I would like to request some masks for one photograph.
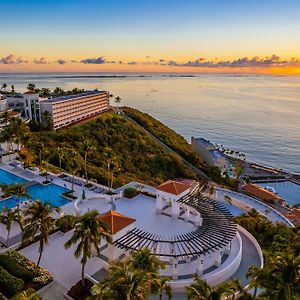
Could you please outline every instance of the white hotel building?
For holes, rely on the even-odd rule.
[[[109,93],[105,91],[88,91],[83,93],[74,95],[57,97],[50,99],[41,100],[40,102],[41,112],[48,111],[52,116],[53,123],[54,129],[58,129],[72,124],[104,112],[110,109],[109,98]]]
[[[109,98],[109,93],[105,91],[88,91],[78,94],[48,98],[40,98],[37,93],[29,91],[23,94],[19,94],[11,97],[7,96],[7,108],[12,109],[16,109],[22,111],[22,118],[33,120],[37,122],[41,122],[43,113],[47,111],[51,114],[54,129],[58,129],[70,125],[97,115],[109,110],[110,109]]]

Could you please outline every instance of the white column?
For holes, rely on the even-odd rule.
[[[216,250],[214,253],[214,265],[217,267],[221,265],[222,254],[221,249],[220,250]]]
[[[178,218],[180,213],[180,207],[178,203],[174,200],[172,202],[172,218]]]
[[[197,260],[197,262],[196,273],[200,276],[204,275],[203,274],[204,268],[204,255],[200,255]]]
[[[108,243],[108,249],[107,247],[108,255],[108,261],[111,262],[114,260],[115,260],[115,249],[113,244],[112,243]]]
[[[178,262],[176,258],[173,258],[172,261],[172,278],[173,280],[177,280],[178,278]]]
[[[229,255],[231,248],[231,242],[230,242],[225,246],[224,250],[224,254]]]
[[[156,212],[160,214],[162,212],[163,206],[163,200],[160,195],[157,195],[156,202]]]
[[[185,221],[189,221],[190,215],[190,210],[187,206],[186,209],[186,210],[184,218],[185,218]]]
[[[203,218],[202,218],[200,213],[197,212],[196,219],[195,223],[196,223],[197,226],[202,226]]]

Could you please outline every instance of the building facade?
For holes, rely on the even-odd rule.
[[[206,164],[211,167],[218,167],[220,170],[223,175],[228,169],[229,164],[228,160],[222,152],[215,147],[212,143],[205,139],[201,138],[196,138],[192,137],[191,139],[192,149],[194,152],[198,153]]]
[[[109,98],[109,93],[105,91],[88,91],[83,93],[74,95],[57,97],[50,99],[45,99],[40,101],[40,107],[43,114],[46,110],[51,114],[53,123],[53,128],[58,129],[70,125],[99,114],[109,110],[110,109]]]
[[[32,120],[39,123],[43,121],[43,113],[48,112],[51,116],[54,129],[58,129],[91,117],[106,111],[110,109],[109,98],[109,93],[105,91],[87,91],[83,93],[71,95],[48,98],[41,98],[38,93],[30,91],[23,94],[18,94],[11,96],[7,96],[5,100],[1,100],[7,109],[17,110],[22,112],[22,118]]]

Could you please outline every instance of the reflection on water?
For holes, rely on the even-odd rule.
[[[201,136],[247,154],[248,159],[261,163],[295,172],[300,173],[300,77],[246,76],[214,75],[196,75],[196,77],[172,77],[155,74],[145,77],[139,77],[139,74],[127,74],[129,77],[110,78],[79,77],[83,75],[96,75],[94,74],[76,74],[76,77],[71,77],[67,74],[12,74],[8,75],[0,74],[0,83],[14,84],[17,90],[24,90],[29,82],[34,82],[39,88],[43,86],[53,88],[59,86],[65,89],[71,89],[75,87],[89,89],[97,88],[107,90],[123,99],[121,104],[135,107],[151,114],[181,134],[189,141],[191,136]]]

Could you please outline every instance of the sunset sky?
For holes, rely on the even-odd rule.
[[[196,0],[166,1],[86,0],[39,0],[2,0],[1,4],[0,31],[0,72],[28,72],[32,71],[45,72],[89,71],[160,72],[244,72],[290,74],[300,74],[300,1],[252,0]]]

